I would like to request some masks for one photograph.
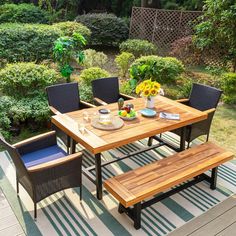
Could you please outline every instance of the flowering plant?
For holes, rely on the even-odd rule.
[[[157,82],[149,80],[146,80],[142,82],[136,87],[136,92],[137,94],[147,98],[150,99],[150,97],[153,97],[160,93],[163,93],[163,90],[161,89],[161,85]]]

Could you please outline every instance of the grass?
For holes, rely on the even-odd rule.
[[[219,105],[217,109],[214,117],[211,129],[210,138],[210,140],[229,150],[233,151],[236,155],[236,108],[232,106],[224,105]]]

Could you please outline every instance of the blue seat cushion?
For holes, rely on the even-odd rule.
[[[44,163],[61,158],[67,155],[66,152],[56,145],[41,149],[40,149],[36,151],[22,155],[22,159],[24,163],[27,168]]]

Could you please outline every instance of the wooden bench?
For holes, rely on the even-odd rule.
[[[134,227],[138,230],[141,226],[141,209],[145,208],[201,181],[205,180],[210,183],[210,188],[214,190],[216,187],[217,171],[217,167],[223,163],[228,161],[233,158],[234,154],[221,148],[210,142],[208,142],[186,150],[150,164],[125,173],[106,180],[104,183],[105,188],[120,202],[118,210],[120,214],[124,212],[134,221]],[[153,196],[169,189],[188,180],[188,182],[181,185],[161,194],[156,197]],[[203,173],[207,171],[212,169],[211,177]],[[146,199],[152,197],[149,201]],[[148,201],[142,202],[144,200]]]

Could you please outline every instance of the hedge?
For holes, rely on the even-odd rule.
[[[90,39],[91,33],[90,29],[82,24],[77,22],[72,21],[69,21],[65,22],[61,22],[53,24],[53,27],[57,28],[55,29],[60,29],[63,33],[64,36],[72,36],[74,32],[82,34],[86,39],[88,41]]]
[[[91,31],[92,32],[90,44],[93,45],[114,46],[118,46],[120,43],[128,38],[128,34],[129,30],[127,24],[123,19],[119,18],[112,14],[101,13],[99,14],[89,14],[81,15],[76,18],[76,21],[81,23],[87,26]]]
[[[52,57],[52,50],[54,42],[62,33],[61,30],[55,28],[49,25],[35,24],[25,24],[9,23],[4,24],[0,24],[0,58],[9,61],[7,62],[30,61],[34,61],[39,62],[43,60],[48,59]]]
[[[45,24],[49,22],[49,13],[32,4],[28,4],[22,3],[24,4],[8,4],[0,5],[0,23],[16,23],[14,22],[21,23],[43,23]]]
[[[56,83],[60,78],[58,74],[54,69],[50,69],[44,65],[39,65],[32,63],[15,63],[13,64],[7,64],[5,68],[0,71],[0,90],[6,95],[19,98],[18,99],[26,97],[33,97],[40,94],[45,94],[45,87]]]

